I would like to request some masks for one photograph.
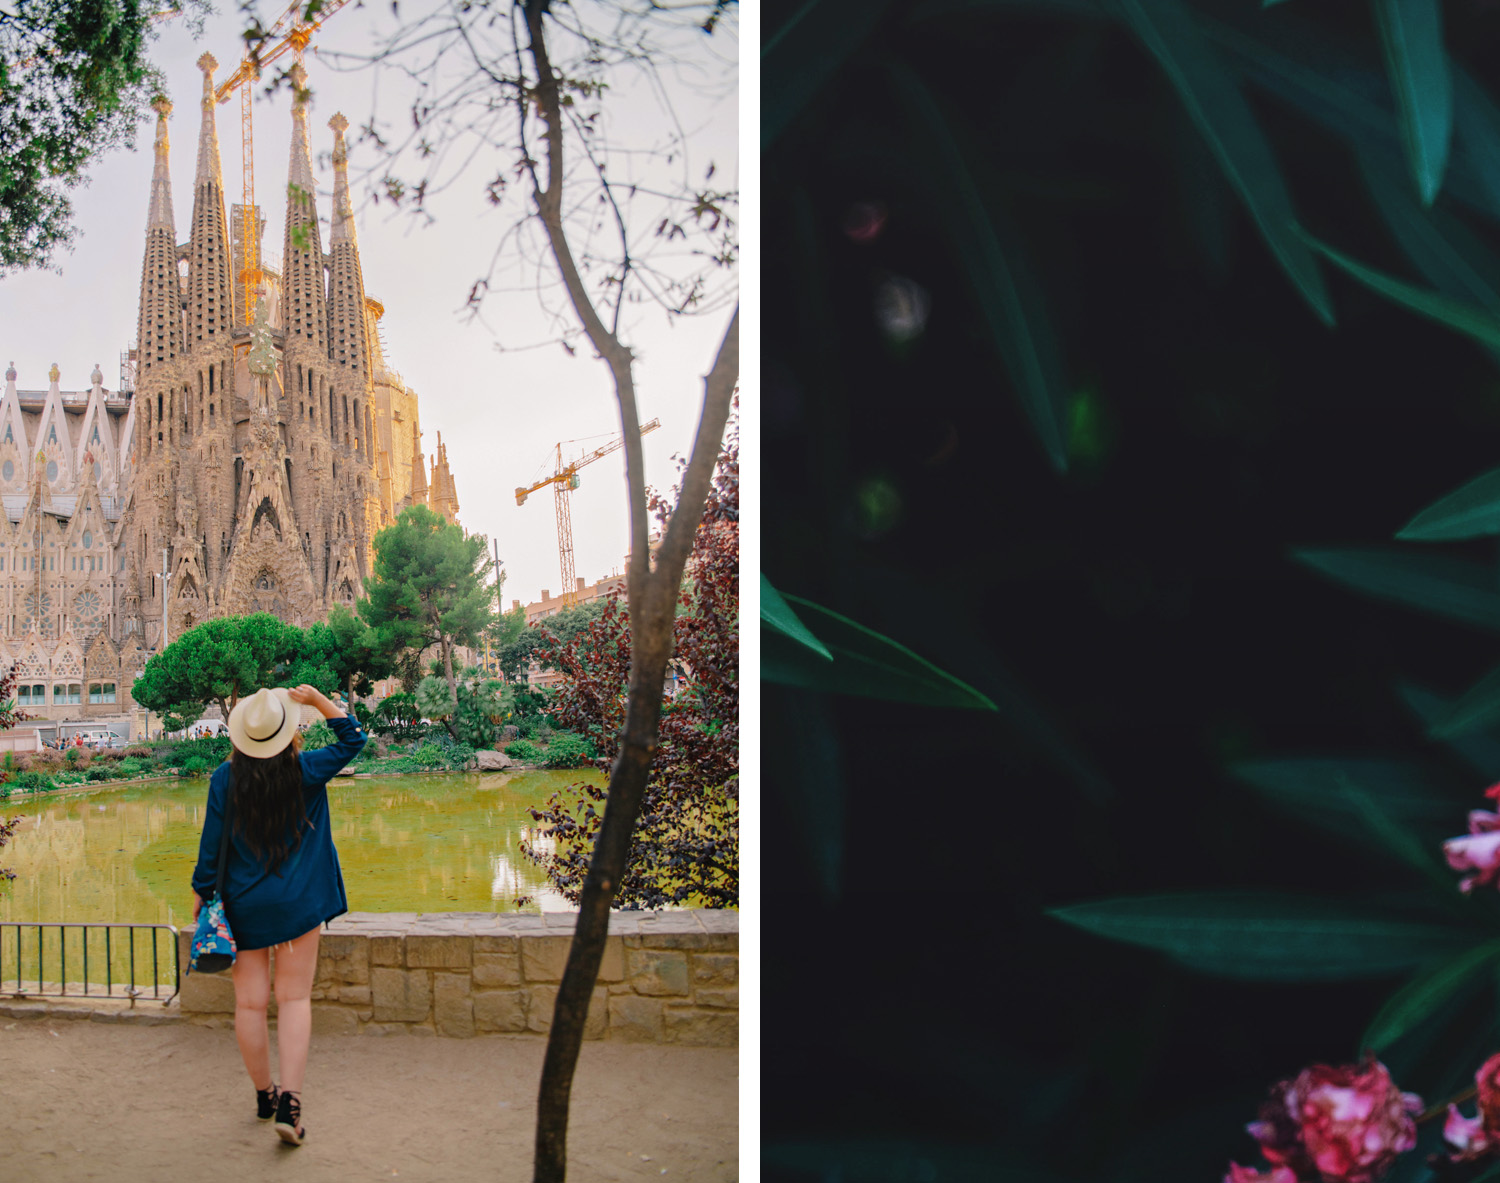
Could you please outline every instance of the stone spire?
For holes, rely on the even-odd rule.
[[[289,72],[294,86],[293,120],[283,258],[283,280],[281,315],[288,346],[298,337],[326,354],[328,322],[324,284],[324,266],[315,200],[316,187],[312,171],[307,115],[306,73],[299,62]]]
[[[183,339],[177,263],[177,248],[170,187],[167,117],[172,109],[171,103],[162,96],[153,105],[158,115],[155,145],[155,157],[140,294],[138,329],[138,370],[142,377],[173,360],[183,351]]]
[[[456,522],[459,508],[455,487],[447,459],[446,446],[442,443],[440,431],[437,436],[437,452],[433,467],[430,507],[449,522]]]
[[[412,458],[410,499],[412,504],[426,505],[428,500],[428,488],[424,460],[420,444],[420,434],[414,422],[412,429]]]
[[[188,336],[190,349],[224,342],[232,328],[232,291],[230,250],[226,222],[221,164],[216,129],[213,72],[218,62],[207,52],[196,62],[203,75],[202,112],[195,183],[190,259],[190,287],[188,311]]]
[[[371,369],[366,321],[365,295],[348,182],[345,132],[350,124],[340,112],[328,122],[335,135],[332,159],[335,173],[328,295],[328,337],[330,357],[337,364],[348,368],[361,386],[369,377]]]

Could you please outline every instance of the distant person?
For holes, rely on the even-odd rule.
[[[194,921],[214,888],[226,803],[230,803],[232,822],[224,889],[225,912],[238,949],[232,971],[236,1000],[235,1029],[241,1055],[256,1091],[258,1119],[275,1119],[275,1133],[290,1145],[301,1145],[307,1132],[301,1123],[301,1094],[310,1038],[310,992],[317,964],[320,925],[349,910],[331,828],[326,783],[362,749],[366,739],[358,724],[313,686],[305,684],[292,689],[260,690],[237,703],[227,720],[232,754],[212,775],[198,861],[192,876]],[[300,705],[312,705],[329,722],[338,742],[316,751],[300,754]],[[271,986],[270,949],[276,947],[275,995],[278,1003],[278,1056],[282,1079],[280,1089],[272,1082],[267,1017]]]

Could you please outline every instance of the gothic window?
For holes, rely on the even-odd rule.
[[[93,429],[90,443],[94,444],[98,444],[101,442],[98,430],[97,421],[96,422]]]
[[[25,617],[25,629],[35,626],[42,637],[51,637],[53,633],[52,602],[49,593],[32,591],[27,593],[23,602]]]
[[[15,469],[13,461],[7,459],[0,468],[0,475],[7,482],[13,479]]]
[[[83,545],[86,549],[91,548],[93,537],[90,530],[85,530],[83,536]]]
[[[53,444],[57,444],[57,439],[55,429],[55,423],[49,427],[48,441],[46,442]]]
[[[47,478],[49,482],[56,482],[59,470],[56,460],[48,461],[46,472]]]
[[[73,606],[75,629],[86,642],[101,629],[103,621],[103,601],[98,591],[88,587],[76,597]]]
[[[14,443],[11,426],[7,425],[5,430],[4,441],[6,443]]]
[[[337,599],[346,605],[352,606],[354,602],[354,593],[351,584],[346,580],[340,586]]]
[[[116,702],[116,683],[91,683],[89,687],[89,704],[111,704]]]
[[[102,478],[102,463],[96,460],[93,466],[93,472],[96,482]]]

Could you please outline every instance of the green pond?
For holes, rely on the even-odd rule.
[[[563,910],[570,908],[520,851],[533,823],[526,808],[543,804],[553,793],[585,780],[602,781],[596,771],[339,777],[329,784],[331,818],[351,911],[397,912]],[[191,872],[197,857],[208,783],[199,779],[39,797],[14,797],[0,804],[0,813],[25,819],[0,858],[17,876],[7,889],[0,882],[0,924],[42,922],[192,925]],[[0,927],[0,978],[15,980],[17,930]],[[35,931],[23,932],[22,957],[27,975],[36,972]],[[102,981],[101,935],[90,932],[91,979]],[[81,930],[69,930],[67,956],[74,966],[81,965]],[[117,929],[110,957],[118,972],[125,962]],[[150,960],[150,937],[139,934],[137,957]],[[43,961],[49,980],[57,953],[48,948]]]

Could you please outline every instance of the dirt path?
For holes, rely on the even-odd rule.
[[[492,1036],[469,1039],[355,1036],[314,1038],[304,1096],[308,1142],[300,1148],[282,1147],[269,1125],[255,1121],[253,1092],[230,1031],[193,1026],[131,1027],[88,1022],[0,1019],[0,1077],[6,1097],[0,1173],[8,1183],[60,1183],[99,1179],[113,1183],[210,1178],[246,1183],[268,1180],[322,1183],[369,1180],[522,1183],[529,1179],[535,1096],[545,1042],[536,1038]],[[736,1051],[590,1042],[584,1046],[574,1087],[569,1139],[571,1183],[624,1180],[730,1181],[738,1178]]]

